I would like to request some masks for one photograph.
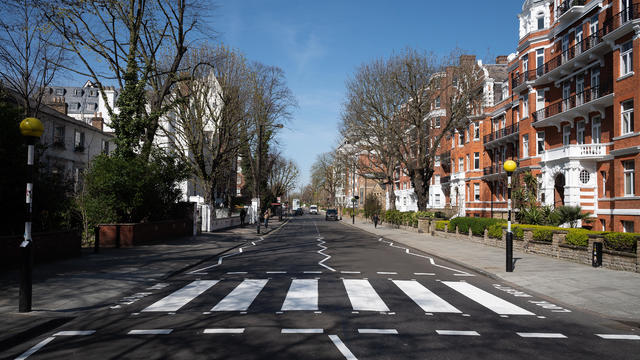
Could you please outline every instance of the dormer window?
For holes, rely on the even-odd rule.
[[[545,20],[544,13],[540,12],[537,16],[537,30],[541,30],[544,29],[545,25]]]

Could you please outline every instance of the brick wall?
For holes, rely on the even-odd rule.
[[[100,243],[100,247],[130,247],[155,241],[191,235],[193,230],[193,224],[187,220],[173,220],[168,221],[128,224],[105,224],[99,225]]]

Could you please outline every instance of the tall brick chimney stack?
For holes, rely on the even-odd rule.
[[[101,131],[103,131],[104,121],[102,117],[102,113],[100,112],[101,113],[94,112],[94,115],[92,119],[91,120],[91,125]]]
[[[495,62],[497,63],[495,64],[500,64],[504,65],[508,64],[508,56],[504,55],[499,55],[501,56],[497,56]]]
[[[65,115],[69,114],[67,113],[67,107],[64,100],[64,97],[60,96],[54,96],[51,100],[51,102],[47,105],[53,109]]]

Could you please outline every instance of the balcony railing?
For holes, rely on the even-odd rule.
[[[561,100],[533,113],[534,122],[540,121],[567,111],[612,93],[612,88],[610,85],[606,86],[600,86],[592,87]]]
[[[557,9],[558,13],[557,17],[559,18],[573,7],[576,6],[581,6],[585,5],[586,1],[587,0],[565,0],[559,5]]]
[[[577,56],[591,49],[602,42],[603,37],[617,29],[622,25],[632,20],[640,18],[640,4],[632,4],[631,6],[608,18],[604,21],[603,26],[598,32],[587,37],[580,42],[576,44],[536,69],[534,75],[538,78],[552,71],[566,63],[572,60]],[[527,81],[535,80],[535,78],[531,78]]]
[[[450,182],[451,178],[450,176],[443,176],[442,178],[441,176],[440,182],[441,184],[445,184]]]
[[[502,165],[503,164],[496,164],[491,166],[483,168],[483,175],[487,176],[488,175],[499,174],[504,173],[504,169]]]
[[[536,70],[531,70],[526,72],[514,74],[512,77],[512,88],[514,89],[521,85],[525,84],[528,81],[532,81],[536,79],[537,79],[537,77]]]
[[[574,144],[547,150],[542,154],[542,161],[552,161],[567,158],[598,158],[607,155],[607,145],[603,144]]]
[[[483,143],[485,144],[492,141],[517,133],[519,130],[519,123],[515,123],[517,124],[514,124],[498,130],[490,134],[484,136],[483,139]]]

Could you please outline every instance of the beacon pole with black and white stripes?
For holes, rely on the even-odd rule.
[[[504,169],[507,173],[508,181],[508,197],[507,201],[508,213],[508,226],[506,236],[506,272],[513,272],[513,235],[511,227],[511,194],[512,188],[511,181],[511,177],[513,173],[517,168],[517,164],[512,160],[508,160],[503,165]]]
[[[33,203],[34,171],[35,145],[36,142],[42,134],[44,130],[42,123],[37,118],[25,118],[20,124],[20,128],[21,134],[25,137],[27,144],[27,162],[26,185],[25,222],[25,226],[24,239],[20,246],[21,250],[21,259],[22,261],[21,270],[19,297],[19,312],[30,312],[32,308],[32,277],[34,244],[32,239]]]

